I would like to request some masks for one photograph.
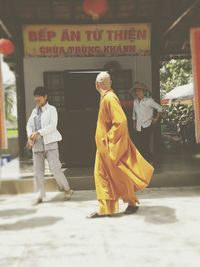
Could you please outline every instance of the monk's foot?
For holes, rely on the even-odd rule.
[[[128,205],[125,211],[123,212],[126,214],[132,214],[136,213],[139,208],[138,206],[134,206]]]
[[[104,214],[102,215],[96,212],[93,213],[87,216],[88,219],[99,218],[110,217],[110,215],[108,214]]]

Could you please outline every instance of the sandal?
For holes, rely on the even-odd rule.
[[[64,192],[65,196],[64,197],[65,200],[70,200],[72,195],[73,195],[74,191],[70,189],[70,190]]]
[[[128,205],[125,211],[123,212],[126,214],[132,214],[136,213],[139,208],[138,206],[134,206]]]

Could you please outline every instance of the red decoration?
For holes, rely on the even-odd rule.
[[[7,55],[9,55],[13,53],[14,51],[14,46],[12,42],[8,39],[0,39],[0,54]]]
[[[86,14],[92,16],[93,19],[98,19],[99,17],[104,15],[108,9],[108,5],[107,0],[85,0],[83,4],[83,9]]]

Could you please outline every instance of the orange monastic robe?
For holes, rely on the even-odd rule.
[[[131,141],[128,131],[127,120],[119,102],[118,98],[113,91],[107,91],[101,96],[100,105],[97,123],[96,136],[97,154],[96,152],[95,168],[94,172],[97,198],[99,202],[99,214],[110,214],[118,212],[118,199],[121,198],[125,202],[132,204],[139,202],[135,194],[135,191],[141,190],[148,186],[153,173],[153,168],[142,156]]]

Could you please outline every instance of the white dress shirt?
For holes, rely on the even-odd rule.
[[[134,100],[133,109],[133,117],[132,115],[133,120],[136,120],[136,129],[137,131],[141,131],[141,128],[146,128],[150,126],[152,122],[153,118],[153,112],[155,108],[158,112],[162,112],[162,110],[163,108],[151,98],[144,97],[140,102],[138,98]]]
[[[58,131],[57,129],[58,117],[57,111],[55,107],[47,103],[46,105],[42,107],[41,122],[41,128],[42,129],[38,130],[39,134],[43,137],[44,143],[45,145],[50,143],[60,141],[62,140],[62,136],[61,135]],[[29,138],[32,134],[32,133],[36,131],[35,120],[35,118],[37,115],[38,110],[37,107],[33,109],[32,113],[29,118],[27,124],[26,131],[27,129],[27,135]]]

